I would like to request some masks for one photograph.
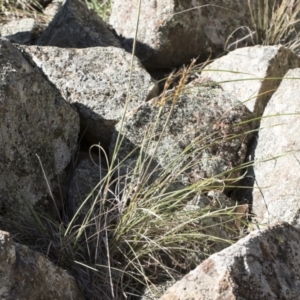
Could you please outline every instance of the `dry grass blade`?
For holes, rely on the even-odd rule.
[[[285,44],[290,48],[294,49],[299,46],[297,40],[299,39],[296,25],[299,21],[300,7],[300,2],[293,0],[284,0],[280,1],[272,0],[248,0],[249,9],[253,24],[256,32],[257,44],[270,45],[275,45],[280,43]]]

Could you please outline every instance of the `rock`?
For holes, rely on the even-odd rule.
[[[230,35],[234,36],[234,41],[239,40],[247,35],[243,30],[236,30],[242,26],[253,26],[249,13],[247,1],[236,0],[232,1],[220,0],[209,1],[205,0],[183,1],[167,0],[163,1],[151,0],[142,0],[137,39],[138,43],[136,53],[146,67],[153,69],[168,67],[175,67],[189,62],[193,58],[199,57],[204,60],[212,54],[217,55],[223,52],[226,43]],[[129,52],[131,50],[136,29],[138,7],[139,0],[115,0],[113,3],[110,23],[116,30],[120,34],[124,37],[123,45]]]
[[[300,230],[287,224],[281,224],[261,230],[253,231],[247,236],[231,246],[218,253],[215,253],[206,260],[182,279],[173,285],[159,300],[185,300],[189,299],[200,300],[233,299],[280,299],[287,300],[297,299],[300,292],[299,270],[300,266],[299,253],[300,249],[299,244]]]
[[[34,30],[35,24],[35,20],[32,18],[23,18],[25,19],[13,20],[1,26],[1,30],[0,32],[1,36],[2,36],[8,39],[12,42],[22,44],[29,44],[31,43],[32,35],[32,31]]]
[[[0,92],[0,117],[1,121],[0,134],[0,145],[1,149],[0,164],[0,197],[2,206],[5,201],[7,205],[12,206],[13,211],[22,211],[29,203],[42,209],[42,211],[57,216],[57,212],[53,200],[59,209],[61,205],[61,199],[59,191],[59,184],[64,185],[65,169],[70,162],[76,148],[79,131],[79,118],[77,113],[60,95],[56,89],[47,82],[39,71],[32,68],[17,49],[8,41],[0,38],[0,57],[1,69]],[[56,200],[51,199],[43,172],[44,172]]]
[[[83,48],[100,46],[103,47],[111,46],[118,47],[122,47],[118,39],[108,27],[108,25],[94,12],[88,9],[87,5],[83,1],[75,0],[66,0],[61,8],[47,28],[35,44],[43,46],[55,46],[65,48]]]
[[[241,48],[231,52],[227,55],[215,60],[204,69],[202,74],[219,83],[225,91],[230,92],[246,105],[250,111],[254,112],[255,117],[261,117],[268,102],[278,87],[282,78],[286,73],[290,69],[296,68],[300,66],[300,58],[290,50],[280,45],[274,46],[261,46],[257,46]]]
[[[57,13],[60,9],[63,4],[64,1],[62,0],[53,0],[47,5],[43,12],[44,14],[45,15],[49,17],[52,21],[53,18]]]
[[[89,155],[85,152],[81,152],[78,157],[78,161],[75,168],[71,173],[68,194],[68,214],[71,218],[85,201],[86,203],[79,213],[81,215],[86,215],[90,208],[91,208],[94,201],[99,195],[100,186],[99,184],[104,177],[106,176],[107,172],[107,165],[103,157],[99,162],[99,158],[95,154]]]
[[[259,133],[258,145],[255,151],[255,161],[254,170],[256,180],[253,191],[253,212],[257,217],[258,223],[267,223],[280,220],[288,222],[294,225],[300,226],[300,221],[299,217],[300,209],[300,196],[299,191],[300,177],[299,173],[300,163],[300,156],[299,152],[300,142],[299,135],[300,119],[299,114],[300,108],[300,104],[298,100],[300,91],[299,77],[300,75],[300,69],[298,68],[287,72],[278,89],[273,95],[266,108],[261,123],[261,127]]]
[[[0,288],[0,294],[2,299],[28,299],[32,300],[49,299],[79,299],[85,299],[77,285],[75,280],[72,276],[68,275],[66,271],[56,266],[40,253],[32,251],[27,247],[13,242],[10,237],[9,233],[0,230],[0,271],[1,275]]]
[[[118,161],[123,161],[121,169],[124,168],[124,173],[130,172],[134,167],[141,150],[133,151],[138,147],[143,147],[142,157],[146,162],[153,154],[153,160],[148,170],[149,174],[153,172],[149,179],[148,183],[152,182],[166,171],[172,169],[172,174],[179,174],[176,180],[180,189],[181,184],[192,184],[218,175],[220,180],[230,177],[230,170],[243,162],[246,153],[247,143],[250,138],[249,132],[252,128],[252,122],[240,123],[251,119],[252,115],[245,106],[238,102],[234,96],[225,92],[218,86],[204,85],[196,80],[183,88],[173,108],[172,104],[174,100],[174,90],[169,92],[165,98],[158,97],[143,104],[127,115],[123,128],[118,124],[112,140],[111,150],[115,147],[116,138],[120,130],[124,140],[118,152]],[[170,111],[172,112],[169,122],[163,130]],[[236,172],[232,172],[231,177],[238,176]],[[142,145],[146,136],[146,143]],[[155,129],[154,124],[158,121]]]
[[[115,124],[120,121],[124,108],[129,81],[129,73],[131,61],[131,55],[122,49],[111,47],[96,47],[84,49],[64,49],[53,47],[44,47],[32,46],[23,48],[33,65],[39,67],[53,84],[60,90],[65,99],[76,108],[80,115],[81,123],[81,130],[86,140],[93,144],[101,143],[101,146],[109,147],[111,135]],[[150,76],[141,65],[138,59],[134,59],[130,93],[130,102],[128,108],[128,112],[151,97],[156,96],[157,88]]]
[[[161,284],[156,284],[155,286],[147,287],[145,289],[142,296],[141,295],[141,300],[155,300],[159,299],[160,295],[163,295],[169,287],[170,288],[176,281],[174,280],[170,280],[170,281],[159,283]]]

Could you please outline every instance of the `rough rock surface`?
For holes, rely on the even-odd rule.
[[[251,27],[252,23],[249,15],[249,11],[247,1],[235,0],[202,0],[184,1],[166,0],[162,1],[152,0],[142,0],[138,36],[137,55],[147,67],[154,68],[171,67],[178,66],[184,63],[189,63],[190,59],[198,57],[199,55],[203,58],[222,52],[229,36],[233,34],[235,40],[228,40],[231,42],[244,37],[248,34],[241,30],[236,30],[242,25]],[[135,32],[139,0],[114,0],[110,22],[117,32],[125,38],[123,42],[124,48],[131,49]]]
[[[140,106],[134,111],[127,115],[124,126],[121,132],[125,139],[118,153],[118,159],[121,161],[126,158],[123,164],[126,171],[130,171],[138,157],[139,150],[128,156],[137,147],[141,147],[145,137],[147,142],[143,147],[143,154],[145,158],[155,153],[150,170],[155,172],[153,178],[161,175],[161,170],[172,167],[172,173],[180,172],[179,181],[184,184],[190,184],[225,172],[242,163],[245,157],[248,142],[250,135],[246,133],[252,129],[252,122],[240,123],[252,118],[252,114],[234,97],[217,86],[206,86],[196,80],[184,88],[173,107],[174,91],[170,92],[165,99],[160,97],[151,100]],[[121,128],[118,123],[113,138],[111,148],[115,147],[116,137]],[[170,120],[163,133],[164,125],[171,111]],[[231,174],[233,178],[238,174]],[[153,127],[158,119],[157,126]],[[223,178],[230,175],[226,174]]]
[[[38,66],[55,86],[59,89],[66,100],[75,106],[80,115],[82,132],[87,140],[93,144],[101,143],[101,146],[108,147],[110,142],[110,138],[115,124],[120,120],[123,113],[125,100],[127,96],[131,59],[131,55],[122,49],[111,47],[96,47],[84,49],[64,49],[53,47],[46,47],[32,46],[23,48],[31,59],[33,64]],[[149,98],[156,96],[157,88],[150,76],[141,65],[138,59],[135,58],[133,63],[132,82],[131,80],[129,111],[145,101]]]
[[[91,156],[84,152],[80,152],[78,157],[78,161],[74,169],[71,174],[68,193],[68,214],[71,218],[75,214],[84,201],[87,200],[85,205],[80,211],[80,215],[85,215],[90,208],[94,200],[98,196],[99,190],[99,184],[102,179],[107,173],[107,167],[103,157],[99,162],[99,158],[95,155],[91,155]],[[95,190],[92,194],[92,192],[95,188]],[[95,187],[98,185],[98,188]]]
[[[12,242],[9,233],[0,230],[0,272],[1,276],[0,285],[0,295],[2,299],[28,299],[32,300],[49,299],[65,299],[69,300],[76,299],[85,299],[81,293],[76,283],[74,278],[67,274],[67,272],[51,263],[46,257],[39,253],[32,251],[28,247]]]
[[[54,46],[68,48],[82,48],[99,46],[104,47],[110,46],[121,47],[121,45],[118,39],[108,27],[108,25],[94,12],[88,9],[87,5],[83,1],[75,0],[66,0],[61,8],[37,42],[37,45],[46,46]]]
[[[300,58],[290,50],[280,45],[274,46],[261,46],[257,46],[241,48],[231,52],[227,55],[217,59],[203,70],[203,76],[207,76],[221,85],[224,90],[229,92],[236,96],[241,101],[253,112],[256,117],[261,117],[266,106],[269,100],[280,84],[282,78],[289,69],[300,67]]]
[[[44,14],[50,18],[53,18],[60,9],[63,4],[64,1],[62,0],[53,0],[47,5],[43,12]]]
[[[13,20],[1,26],[1,32],[0,30],[1,36],[2,36],[8,39],[12,42],[22,44],[30,44],[31,42],[32,36],[32,32],[35,26],[35,20],[32,18],[26,18],[18,20]]]
[[[300,226],[300,194],[299,190],[300,180],[299,170],[300,166],[300,155],[299,151],[300,145],[299,133],[300,123],[300,104],[299,100],[300,88],[300,68],[288,71],[277,91],[273,95],[266,108],[261,123],[261,127],[259,133],[258,145],[255,151],[255,158],[256,162],[254,169],[256,181],[254,186],[253,195],[253,213],[256,214],[258,222],[285,221],[295,225]]]
[[[0,162],[0,196],[1,202],[6,201],[14,206],[14,210],[18,211],[23,201],[40,206],[45,211],[51,213],[54,208],[53,201],[49,197],[49,192],[37,155],[38,155],[53,192],[57,191],[59,182],[63,186],[64,182],[62,177],[65,169],[71,160],[76,148],[79,131],[79,118],[77,112],[65,101],[54,87],[49,84],[38,70],[34,70],[15,47],[8,41],[0,38],[0,61],[1,65],[0,90],[0,117],[1,121],[0,134],[0,147],[1,151]],[[58,182],[56,177],[61,178]],[[57,201],[62,200],[58,197]]]
[[[262,230],[257,230],[252,232],[247,236],[231,246],[218,253],[212,255],[195,269],[174,285],[159,299],[162,300],[185,300],[189,299],[200,300],[234,299],[255,300],[267,300],[274,299],[291,300],[298,299],[300,291],[300,285],[299,272],[300,264],[299,255],[300,249],[299,245],[300,231],[288,224],[281,224]]]
[[[159,299],[161,295],[162,295],[166,292],[168,288],[172,287],[176,282],[175,280],[169,280],[171,281],[163,282],[161,283],[151,287],[146,287],[141,298],[141,300],[155,300]]]

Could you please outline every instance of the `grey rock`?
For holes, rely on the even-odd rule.
[[[101,143],[101,146],[109,147],[111,135],[115,124],[120,121],[124,108],[125,101],[128,94],[129,77],[131,60],[131,55],[122,49],[111,47],[96,47],[84,49],[65,49],[53,47],[46,47],[32,46],[23,48],[26,53],[28,58],[32,61],[32,65],[42,69],[43,72],[54,85],[59,89],[66,100],[75,107],[80,115],[82,133],[91,144],[96,144]],[[157,94],[157,87],[150,76],[141,65],[138,59],[134,57],[130,93],[130,102],[128,108],[129,111]]]
[[[300,291],[300,285],[299,274],[300,262],[298,254],[300,250],[299,243],[300,233],[299,229],[287,224],[281,224],[261,230],[254,231],[244,238],[240,240],[235,244],[219,252],[212,255],[206,260],[182,279],[174,284],[159,300],[185,300],[189,299],[200,300],[234,299],[247,300],[273,300],[280,299],[287,300],[298,299]]]
[[[44,15],[49,16],[51,18],[53,18],[60,9],[64,2],[63,0],[53,0],[47,5],[44,11],[43,10]]]
[[[101,187],[101,180],[106,176],[107,172],[107,167],[106,163],[103,158],[98,158],[95,154],[91,154],[91,156],[84,152],[80,152],[77,161],[75,168],[72,170],[70,180],[68,192],[68,214],[71,218],[75,214],[84,202],[84,205],[79,212],[80,215],[85,215],[89,210],[96,199],[101,199],[99,198]]]
[[[184,63],[189,63],[192,58],[200,57],[204,59],[210,56],[211,53],[218,54],[222,53],[228,39],[229,44],[245,37],[248,33],[242,29],[236,30],[242,26],[253,26],[249,13],[248,5],[246,0],[236,0],[232,1],[224,0],[203,0],[183,1],[167,0],[163,1],[151,0],[143,0],[141,4],[141,8],[137,38],[138,42],[136,54],[146,66],[153,69],[158,68],[179,66]],[[130,51],[135,35],[139,0],[113,0],[112,13],[110,19],[110,23],[124,39],[123,44]],[[240,44],[244,45],[245,40]],[[233,36],[233,40],[228,37]]]
[[[280,45],[274,46],[261,46],[257,46],[241,48],[231,52],[227,55],[215,60],[204,69],[202,74],[219,83],[225,91],[230,92],[246,105],[249,110],[253,112],[255,117],[261,117],[268,102],[278,87],[282,78],[286,73],[290,69],[296,68],[300,66],[300,58],[290,50]]]
[[[79,117],[77,113],[60,95],[58,91],[45,80],[39,71],[33,69],[18,50],[8,41],[0,38],[0,60],[1,64],[0,91],[0,116],[1,120],[0,133],[0,147],[1,151],[0,162],[0,201],[8,201],[8,204],[13,206],[13,211],[18,212],[24,209],[25,203],[39,206],[45,212],[57,214],[53,201],[50,197],[46,179],[43,174],[43,169],[54,195],[59,191],[59,184],[64,184],[65,169],[70,162],[76,148],[79,131]],[[61,207],[60,197],[55,197],[57,208]]]
[[[167,290],[169,288],[176,282],[175,280],[171,280],[169,281],[163,282],[154,286],[148,287],[146,287],[141,298],[141,300],[156,300],[160,298],[160,296],[164,294]]]
[[[207,216],[200,221],[199,222],[199,228],[202,227],[202,232],[208,236],[216,237],[219,239],[217,243],[208,243],[207,247],[197,253],[191,253],[190,258],[193,258],[195,262],[200,263],[210,254],[220,251],[227,247],[230,244],[233,237],[239,234],[243,235],[242,221],[245,219],[245,215],[239,214],[241,206],[239,206],[234,201],[219,190],[215,189],[208,192],[207,195],[200,193],[193,197],[193,199],[187,202],[186,206],[184,207],[184,211],[190,211],[198,209],[202,210],[204,216],[206,212],[222,212],[218,217],[218,213],[214,216]]]
[[[295,225],[300,226],[300,195],[299,191],[300,177],[299,173],[300,161],[300,144],[299,135],[300,119],[299,115],[300,109],[299,99],[300,87],[299,79],[300,75],[300,69],[298,68],[287,72],[278,89],[274,94],[266,107],[259,132],[258,144],[255,153],[255,161],[254,170],[256,179],[253,191],[253,212],[256,216],[259,223],[270,223],[276,221],[284,221]]]
[[[0,286],[0,294],[2,299],[29,299],[33,300],[48,299],[65,299],[69,300],[76,299],[81,300],[85,299],[77,285],[75,279],[64,270],[56,266],[40,253],[32,251],[27,247],[13,242],[8,232],[0,231],[0,271],[1,275]]]
[[[35,44],[45,46],[53,46],[69,48],[83,48],[100,46],[105,47],[109,46],[122,47],[118,39],[108,27],[108,25],[94,12],[88,9],[87,5],[83,2],[78,0],[66,0],[47,28]]]
[[[174,91],[170,91],[164,100],[160,97],[151,100],[143,104],[127,115],[122,130],[119,123],[113,137],[111,148],[115,147],[116,138],[120,131],[124,140],[118,152],[118,160],[123,162],[124,173],[129,171],[134,167],[140,153],[139,147],[143,146],[142,155],[145,161],[153,155],[152,163],[148,171],[153,173],[149,179],[149,184],[168,169],[172,168],[172,174],[178,173],[178,184],[190,184],[219,175],[220,180],[227,178],[238,176],[237,171],[230,174],[230,170],[243,162],[246,153],[247,143],[250,138],[249,132],[253,126],[251,122],[241,123],[252,118],[252,114],[232,95],[223,91],[219,86],[206,86],[196,80],[186,86],[180,94],[173,108]],[[170,119],[163,132],[164,125],[171,111],[172,111]],[[156,127],[153,126],[157,121]]]
[[[22,44],[29,44],[31,43],[32,35],[32,31],[34,30],[35,24],[35,20],[32,18],[26,18],[18,20],[13,20],[1,26],[0,35],[8,39],[12,42]]]

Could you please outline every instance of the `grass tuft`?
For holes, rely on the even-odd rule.
[[[31,210],[31,214],[22,215],[20,210],[17,224],[10,220],[5,221],[10,227],[12,233],[17,233],[16,238],[21,243],[29,244],[75,276],[85,293],[87,299],[136,299],[146,286],[156,294],[155,284],[177,279],[197,266],[200,262],[211,254],[233,243],[240,235],[240,230],[242,226],[241,211],[232,201],[222,202],[207,194],[208,190],[221,194],[223,190],[222,178],[233,181],[238,179],[226,179],[230,173],[205,179],[190,185],[174,190],[172,186],[185,171],[185,168],[174,171],[174,164],[185,156],[193,157],[193,147],[188,144],[189,151],[185,150],[169,164],[166,169],[151,169],[150,165],[155,156],[155,150],[152,157],[145,159],[141,151],[134,167],[125,174],[121,174],[122,163],[115,159],[112,163],[106,158],[109,168],[108,173],[85,200],[72,219],[63,223],[52,219],[44,213]],[[171,100],[174,108],[180,95],[184,89],[188,75],[193,69],[193,64],[183,70],[179,83],[171,97],[166,91],[167,87],[172,81],[171,76],[166,82],[166,87],[159,105],[162,109],[166,102]],[[148,147],[149,137],[157,124],[152,125],[140,148]],[[161,133],[161,136],[171,118],[172,108]],[[155,173],[155,181],[150,179]],[[68,220],[64,215],[61,220]],[[103,154],[104,150],[97,146]],[[121,137],[118,142],[122,143]]]
[[[299,49],[299,40],[300,29],[299,25],[300,7],[300,2],[293,0],[284,0],[280,1],[274,0],[248,0],[248,5],[255,31],[256,43],[264,45],[273,45],[282,44],[294,51]]]

